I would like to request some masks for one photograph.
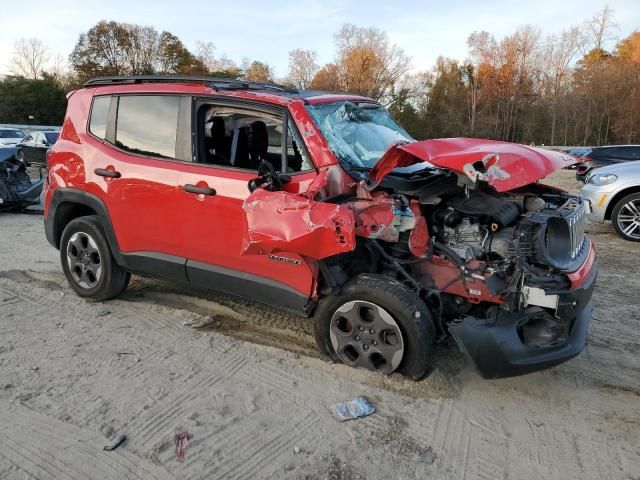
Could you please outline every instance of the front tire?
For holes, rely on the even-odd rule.
[[[634,193],[624,197],[616,203],[612,211],[611,220],[614,228],[618,235],[624,239],[629,241],[640,242],[640,193]]]
[[[71,287],[79,296],[97,301],[107,300],[116,297],[126,289],[131,275],[119,266],[114,260],[107,242],[96,216],[84,216],[72,220],[65,228],[62,235],[60,245],[60,255],[63,271]]]
[[[314,328],[317,345],[324,357],[330,360],[386,374],[396,371],[413,380],[421,380],[432,370],[436,334],[432,318],[425,304],[416,294],[396,280],[381,275],[365,274],[354,278],[344,285],[341,294],[328,296],[321,300],[314,317]]]

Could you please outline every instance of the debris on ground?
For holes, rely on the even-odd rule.
[[[114,450],[120,446],[126,440],[126,436],[124,434],[120,434],[114,438],[108,445],[104,446],[103,450],[107,451],[111,451]]]
[[[375,408],[366,397],[360,396],[352,400],[338,403],[330,406],[329,409],[337,421],[341,422],[354,419],[368,416],[375,412]]]
[[[430,465],[434,463],[436,456],[435,452],[433,451],[431,447],[428,447],[426,451],[422,454],[422,457],[425,462]]]
[[[176,435],[176,457],[179,462],[183,463],[185,458],[185,454],[189,439],[189,435],[187,431]]]
[[[196,329],[205,327],[210,326],[216,323],[217,319],[211,316],[203,316],[203,317],[183,322],[181,326],[189,326]]]

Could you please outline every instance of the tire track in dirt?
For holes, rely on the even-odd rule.
[[[291,451],[295,445],[303,439],[307,441],[313,441],[313,433],[317,428],[317,419],[314,413],[310,413],[288,426],[286,430],[280,430],[274,434],[264,433],[260,434],[244,423],[232,424],[231,428],[223,429],[213,439],[214,443],[223,445],[220,450],[230,453],[231,460],[221,465],[217,464],[203,472],[202,478],[247,479],[257,478],[261,472],[260,478],[266,478],[265,474],[279,464],[278,459],[287,451]]]
[[[61,479],[84,480],[88,478],[113,479],[125,478],[142,480],[152,478],[162,479],[170,477],[159,468],[149,465],[144,465],[140,459],[122,449],[108,454],[102,451],[102,446],[91,434],[22,407],[19,411],[14,408],[10,415],[6,413],[6,407],[0,414],[0,422],[3,426],[3,434],[0,438],[0,453],[5,457],[11,458],[13,462],[19,460],[18,467],[39,479]]]

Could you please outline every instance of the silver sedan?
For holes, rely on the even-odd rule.
[[[640,241],[640,161],[633,161],[593,169],[587,174],[584,186],[581,191],[581,195],[587,202],[588,217],[592,222],[601,223],[610,220],[616,232],[623,238],[630,241]]]

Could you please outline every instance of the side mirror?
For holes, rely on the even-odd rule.
[[[252,192],[256,189],[263,186],[266,189],[270,191],[277,191],[282,190],[282,185],[291,181],[291,175],[283,174],[277,171],[269,161],[261,160],[258,167],[258,177],[249,181],[248,186],[250,192]]]

